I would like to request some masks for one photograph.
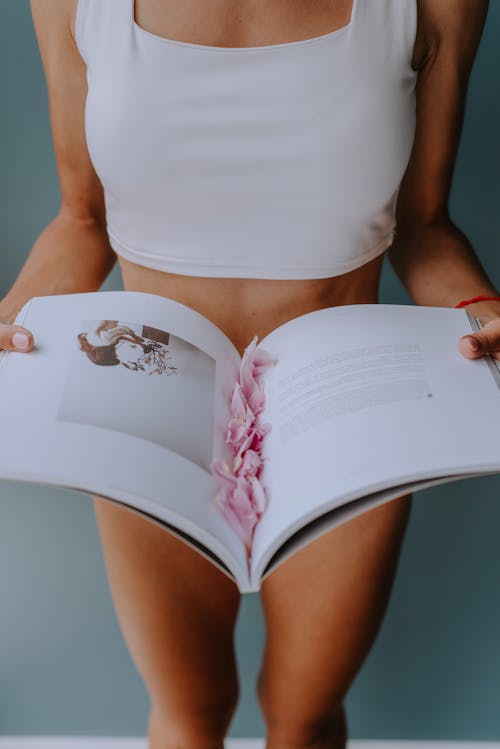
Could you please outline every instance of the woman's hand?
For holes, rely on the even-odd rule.
[[[485,355],[490,355],[495,359],[500,361],[500,312],[497,310],[493,312],[488,311],[483,314],[477,314],[475,309],[473,313],[480,320],[483,325],[480,331],[460,337],[458,347],[460,352],[468,358],[479,358]],[[477,307],[479,305],[472,305]]]
[[[33,348],[34,344],[33,334],[27,329],[19,325],[11,324],[7,319],[0,316],[0,350],[5,350],[23,352],[28,352]]]

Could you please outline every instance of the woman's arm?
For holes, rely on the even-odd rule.
[[[24,303],[32,296],[93,291],[98,289],[114,265],[116,257],[108,242],[105,226],[105,213],[102,187],[90,161],[84,133],[84,106],[86,94],[86,69],[75,45],[73,32],[76,0],[31,0],[32,15],[46,77],[54,147],[61,193],[60,208],[56,216],[37,238],[11,289],[0,302],[0,316],[11,322]]]
[[[436,306],[455,306],[460,300],[481,294],[499,296],[466,237],[450,220],[448,209],[449,194],[462,125],[468,80],[486,18],[488,0],[419,0],[419,35],[423,38],[426,54],[420,67],[417,82],[417,123],[413,149],[398,197],[396,236],[388,254],[392,267],[417,304]],[[474,335],[484,344],[488,334],[500,352],[500,302],[478,302],[471,307],[472,313],[484,322],[492,321],[487,333]],[[459,349],[467,356],[481,355],[486,349],[475,354],[465,343]]]

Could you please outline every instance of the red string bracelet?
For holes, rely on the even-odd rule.
[[[472,303],[482,301],[491,300],[495,300],[500,301],[500,296],[490,296],[480,295],[469,299],[460,301],[454,308],[460,308]]]

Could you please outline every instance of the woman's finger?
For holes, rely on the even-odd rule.
[[[0,350],[4,350],[24,352],[30,351],[33,347],[34,341],[32,333],[24,327],[17,325],[13,325],[0,317]]]
[[[469,334],[460,338],[458,347],[460,352],[468,358],[478,358],[485,355],[491,355],[496,359],[500,358],[500,317],[489,321],[481,330],[473,334]]]

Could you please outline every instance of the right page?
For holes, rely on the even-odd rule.
[[[272,430],[265,438],[263,481],[269,493],[269,505],[255,532],[252,563],[254,567],[302,526],[328,510],[368,494],[425,479],[500,470],[500,444],[498,427],[500,416],[500,373],[493,359],[466,359],[457,349],[460,336],[472,332],[474,320],[465,309],[400,305],[366,304],[328,308],[304,315],[279,327],[259,343],[279,361],[265,376],[266,407],[261,419],[272,424]]]

